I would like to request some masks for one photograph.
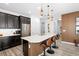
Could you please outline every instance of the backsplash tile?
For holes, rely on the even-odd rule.
[[[0,29],[0,34],[4,35],[2,36],[11,35],[18,30],[21,30],[19,29]]]

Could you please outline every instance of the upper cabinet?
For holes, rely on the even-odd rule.
[[[16,16],[14,16],[14,22],[13,20],[14,24],[14,28],[15,28],[19,29],[20,27],[20,22],[18,17]]]
[[[13,15],[9,14],[0,12],[0,29],[20,29],[20,25],[21,27],[20,23],[23,24],[21,23],[26,24],[30,24],[31,23],[31,19],[29,17],[19,16],[20,17]]]
[[[19,28],[19,21],[18,16],[14,16],[14,15],[7,14],[6,17],[7,15],[7,26],[8,28],[12,28],[16,29]]]
[[[0,28],[5,28],[6,27],[6,23],[4,22],[6,22],[5,17],[6,15],[4,13],[0,13]]]
[[[7,25],[7,29],[8,28],[11,29],[9,28],[14,28],[14,23],[13,16],[8,14],[6,15],[7,23],[6,21]]]
[[[2,13],[0,13],[0,28],[4,29],[2,28],[14,29],[18,29],[19,27],[19,21],[18,16],[8,14]]]
[[[30,24],[31,22],[30,18],[28,17],[20,16],[20,22],[24,24]]]

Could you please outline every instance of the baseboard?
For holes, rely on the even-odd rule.
[[[76,45],[74,43],[63,41],[60,42],[63,43],[67,43],[65,44]],[[78,45],[79,47],[79,44]]]
[[[60,42],[62,43],[66,43],[67,44],[74,45],[74,43],[63,41]]]

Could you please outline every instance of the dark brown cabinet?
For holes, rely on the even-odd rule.
[[[14,16],[14,21],[13,19],[14,27],[15,28],[19,29],[20,27],[20,22],[18,18],[18,16]]]
[[[19,27],[19,21],[18,16],[16,16],[8,14],[7,16],[6,14],[7,18],[7,28],[9,28],[18,29]]]
[[[21,41],[20,36],[7,36],[9,37],[4,37],[0,38],[0,51],[3,50],[16,46],[21,44]]]
[[[13,16],[11,15],[6,14],[8,15],[6,15],[7,19],[7,28],[14,28],[13,21]]]
[[[19,29],[20,27],[20,25],[19,22],[20,24],[18,16],[8,14],[4,13],[1,13],[0,11],[0,27],[1,29],[5,28],[10,29]]]
[[[0,12],[0,28],[5,28],[6,27],[6,23],[4,22],[6,22],[5,17],[6,15],[5,14]]]
[[[25,19],[27,18],[20,16],[20,22],[26,24],[26,20]]]
[[[2,39],[0,38],[1,39],[0,42],[0,52],[2,49]]]
[[[2,40],[2,45],[1,43],[2,47],[2,50],[9,48],[9,42],[10,38],[8,37],[4,37]]]
[[[23,54],[24,56],[28,56],[29,52],[28,47],[28,41],[24,40],[22,40],[23,44]]]
[[[19,17],[20,19],[21,25],[22,23],[25,24],[30,24],[31,22],[30,18],[28,17],[21,16]]]
[[[12,36],[12,40],[9,42],[11,42],[11,46],[16,46],[21,44],[21,38],[20,37],[22,36]],[[13,44],[12,45],[12,43],[13,43]]]

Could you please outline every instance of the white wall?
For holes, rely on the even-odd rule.
[[[49,28],[50,26],[50,32],[53,33],[54,31],[54,23],[53,22],[55,21],[51,21],[50,24]]]
[[[48,33],[48,19],[44,18],[39,19],[42,20],[40,21],[45,23],[45,34]],[[49,28],[51,29],[49,29],[51,33],[55,32],[54,29],[55,29],[54,26],[54,21],[52,21],[54,20],[50,21],[50,25]]]
[[[31,35],[40,35],[41,34],[40,27],[40,18],[36,16],[31,16]]]
[[[28,14],[26,15],[15,12],[10,11],[6,10],[0,8],[0,12],[6,13],[18,16],[20,15],[30,17],[30,15]]]
[[[0,12],[11,14],[16,15],[18,15],[16,16],[20,15],[20,14],[13,12],[1,9],[0,8]]]

